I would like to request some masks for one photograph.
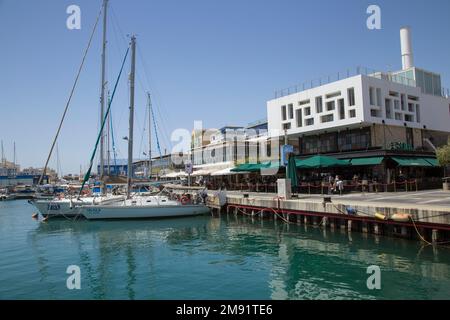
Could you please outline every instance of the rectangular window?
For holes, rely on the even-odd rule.
[[[408,111],[411,112],[415,112],[414,109],[414,104],[412,103],[408,103]]]
[[[352,109],[354,110],[349,110],[349,118],[355,118],[356,116],[356,110]]]
[[[406,143],[411,146],[414,147],[414,146],[413,129],[411,128],[406,128]]]
[[[300,106],[308,104],[310,104],[310,99],[306,99],[308,100],[299,101],[298,104]]]
[[[344,131],[340,133],[338,141],[339,147],[341,151],[360,150],[367,149],[370,145],[370,128],[364,128],[364,129]]]
[[[289,114],[289,119],[293,119],[294,117],[293,104],[289,104],[288,106]]]
[[[323,110],[323,100],[322,96],[320,96],[315,98],[316,109],[316,113],[321,113]]]
[[[408,122],[414,122],[414,116],[412,115],[405,114],[405,121]]]
[[[371,109],[371,116],[374,117],[381,117],[381,113],[380,111],[375,109]]]
[[[401,113],[395,113],[395,120],[403,120],[403,117]]]
[[[304,108],[305,117],[306,116],[310,116],[311,114],[311,108],[309,107],[308,107]]]
[[[323,123],[330,122],[334,121],[334,117],[333,114],[329,114],[329,115],[322,116],[321,118],[321,122]]]
[[[375,105],[375,96],[374,89],[373,87],[369,87],[369,95],[370,105]]]
[[[405,96],[404,94],[403,94],[401,94],[401,110],[405,111],[406,110],[405,99],[406,101]]]
[[[282,121],[286,121],[287,119],[286,106],[282,106],[281,109],[281,113]]]
[[[389,99],[385,99],[386,117],[388,119],[392,119],[392,109],[391,100]]]
[[[305,126],[309,126],[314,125],[314,118],[309,118],[305,120]]]
[[[416,104],[416,121],[419,122],[421,121],[420,114],[420,105],[418,104]]]
[[[287,123],[283,124],[283,130],[287,130],[291,129],[291,123]]]
[[[345,110],[344,99],[339,99],[338,101],[339,115],[339,119],[341,120],[345,119]]]
[[[348,91],[348,105],[350,106],[354,106],[355,104],[355,93],[354,88],[349,88]]]
[[[396,110],[400,110],[400,104],[399,100],[394,100],[394,109]]]
[[[381,90],[380,88],[376,88],[377,105],[378,106],[382,106],[382,99]]]
[[[399,96],[399,93],[394,91],[390,91],[389,94],[390,96],[397,97]]]
[[[335,92],[334,92],[326,95],[326,99],[329,99],[340,96],[341,94],[341,92],[339,91]]]
[[[296,112],[296,117],[297,127],[302,127],[302,109],[297,109]]]
[[[335,110],[335,101],[330,101],[326,103],[327,111],[330,111]]]

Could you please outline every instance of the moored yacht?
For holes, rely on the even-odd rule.
[[[167,196],[137,196],[121,201],[117,201],[113,203],[96,205],[84,205],[78,208],[79,213],[88,220],[117,219],[139,219],[162,218],[201,215],[209,213],[209,208],[202,204],[191,204],[187,202],[185,203],[169,199]]]
[[[119,195],[113,195],[109,194],[104,196],[98,196],[74,197],[56,198],[49,200],[32,200],[28,202],[36,207],[40,214],[45,218],[49,218],[62,217],[71,218],[75,217],[80,214],[80,208],[86,205],[105,204],[111,204],[117,202],[123,201],[126,197]]]

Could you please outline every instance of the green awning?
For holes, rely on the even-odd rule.
[[[354,166],[362,166],[379,165],[383,161],[384,157],[368,157],[366,158],[357,158],[351,159],[351,165]]]
[[[397,157],[392,157],[393,160],[397,162],[399,166],[404,167],[409,167],[407,166],[414,167],[432,167],[433,165],[424,158],[416,157],[407,157],[403,158]]]
[[[233,172],[248,172],[253,168],[255,164],[247,163],[245,164],[241,164],[231,170]]]
[[[318,168],[325,168],[345,166],[349,166],[350,164],[348,160],[343,160],[337,159],[333,157],[325,156],[321,155],[317,155],[303,160],[296,159],[296,164],[297,168],[311,169]]]
[[[279,169],[280,166],[278,161],[267,161],[269,162],[259,163],[248,163],[239,165],[235,168],[230,171],[234,172],[257,172],[261,170],[268,169]]]
[[[423,158],[433,166],[436,167],[440,167],[438,160],[435,158]]]

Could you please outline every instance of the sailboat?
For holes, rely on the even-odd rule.
[[[29,201],[41,214],[44,218],[57,217],[66,217],[71,218],[79,215],[78,209],[84,205],[103,203],[113,203],[117,201],[123,201],[126,197],[119,195],[115,195],[102,193],[94,196],[82,195],[83,188],[81,188],[79,196],[74,198],[61,196],[51,199],[38,199]],[[103,121],[106,98],[106,78],[105,74],[106,64],[106,45],[107,41],[106,36],[108,0],[103,0],[102,8],[103,16],[102,60],[101,73],[102,78],[100,104],[101,102],[101,120]],[[62,119],[45,165],[39,184],[41,183],[58,136],[68,107],[84,62],[84,57],[79,70]],[[103,178],[104,164],[104,136],[101,131],[100,158],[100,177]],[[89,42],[88,47],[85,52],[85,57],[90,46],[91,41],[97,25],[96,23]],[[100,17],[100,14],[97,21]]]
[[[109,204],[102,203],[97,205],[96,204],[80,206],[78,209],[81,215],[90,220],[107,219],[138,219],[161,218],[202,215],[210,212],[209,208],[202,203],[191,202],[187,196],[181,201],[170,200],[168,196],[161,195],[151,196],[136,196],[132,197],[130,193],[132,185],[132,176],[133,172],[132,168],[133,150],[134,102],[135,61],[136,41],[135,36],[131,36],[131,69],[129,81],[130,81],[130,103],[128,147],[128,163],[127,186],[127,199]]]

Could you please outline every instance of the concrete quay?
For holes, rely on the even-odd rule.
[[[227,205],[220,207],[215,196],[216,192],[210,190],[211,200],[209,204],[213,212],[251,215],[255,217],[275,219],[281,219],[287,223],[308,224],[324,227],[344,229],[350,231],[354,231],[421,240],[428,244],[443,244],[450,240],[450,193],[437,190],[432,191],[369,194],[360,193],[341,195],[300,195],[288,200],[280,198],[275,193],[251,193],[235,191],[227,191]],[[395,214],[406,214],[408,218],[402,221],[395,219]]]

